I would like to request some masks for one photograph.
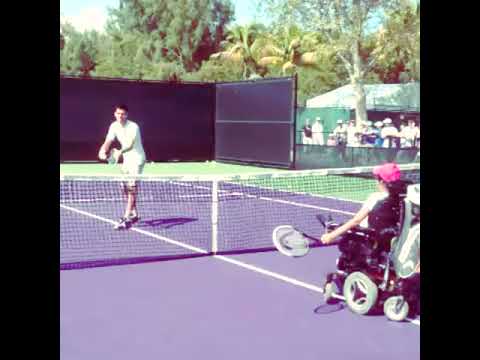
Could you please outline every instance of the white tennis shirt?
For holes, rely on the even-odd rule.
[[[124,164],[133,165],[142,165],[145,161],[145,154],[142,142],[139,126],[134,122],[127,119],[123,127],[118,121],[114,121],[109,128],[106,139],[110,141],[118,140],[123,148],[128,147],[133,139],[133,148],[123,154],[123,160]]]
[[[364,209],[368,209],[368,212],[371,212],[377,203],[387,198],[388,196],[388,192],[375,192],[371,194],[370,194],[366,201],[364,203],[362,207]],[[368,228],[368,217],[364,218],[360,224],[360,226],[364,228]]]

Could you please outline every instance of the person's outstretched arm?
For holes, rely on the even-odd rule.
[[[354,227],[359,225],[368,215],[370,211],[367,206],[363,206],[354,216],[353,218],[348,221],[331,232],[324,234],[321,238],[322,243],[327,244],[333,241],[337,237],[343,234]]]

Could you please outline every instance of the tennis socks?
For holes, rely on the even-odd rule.
[[[131,224],[138,222],[139,218],[137,213],[135,212],[134,214],[133,212],[128,216],[128,220],[129,220]]]

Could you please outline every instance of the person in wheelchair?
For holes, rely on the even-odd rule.
[[[412,229],[418,224],[418,230],[413,237],[411,249],[407,251],[409,259],[413,258],[411,254],[418,249],[418,261],[419,259],[419,205],[418,216],[410,216],[411,209],[405,209],[408,182],[401,180],[401,173],[396,163],[388,163],[374,168],[373,173],[377,181],[378,192],[372,193],[367,199],[361,208],[350,220],[343,224],[325,227],[327,232],[321,238],[322,243],[327,244],[337,240],[341,254],[337,261],[337,272],[328,274],[324,289],[324,294],[327,301],[332,300],[331,293],[337,293],[339,289],[343,289],[343,295],[347,304],[352,311],[361,314],[367,313],[377,305],[384,305],[385,314],[392,320],[401,320],[405,318],[409,310],[409,306],[404,299],[415,303],[410,309],[414,312],[418,311],[416,292],[419,293],[419,281],[403,280],[394,273],[400,261],[393,261],[394,266],[390,269],[392,253],[395,259],[402,258],[401,252]],[[420,271],[419,260],[416,271]],[[414,237],[418,235],[418,240]]]
[[[371,194],[364,203],[360,210],[350,220],[334,229],[333,231],[325,233],[321,238],[322,243],[327,244],[340,237],[353,229],[364,230],[371,235],[372,231],[377,233],[380,240],[390,240],[392,236],[398,225],[400,213],[401,199],[401,195],[405,194],[407,184],[400,180],[401,176],[401,171],[395,163],[388,163],[374,168],[373,173],[377,181],[377,185],[378,191]],[[380,245],[383,247],[387,246],[388,241],[382,241]]]

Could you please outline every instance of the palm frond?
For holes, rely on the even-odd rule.
[[[262,57],[261,59],[257,61],[257,64],[261,66],[271,66],[278,65],[283,63],[283,58],[276,56],[265,56],[267,57]]]

